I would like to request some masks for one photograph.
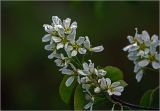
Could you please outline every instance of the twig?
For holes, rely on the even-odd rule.
[[[116,96],[111,96],[112,100],[113,100],[120,103],[125,106],[127,106],[133,108],[147,110],[160,110],[159,108],[146,107],[142,106],[129,103],[125,101],[121,100],[120,99],[115,97]]]

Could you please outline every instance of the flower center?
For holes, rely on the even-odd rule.
[[[52,34],[54,36],[58,36],[58,32],[57,31],[53,31]]]
[[[65,31],[65,33],[70,33],[71,31],[71,29],[70,28],[66,28]]]
[[[140,45],[140,49],[143,50],[146,48],[145,44],[143,43],[141,44]]]
[[[64,44],[68,42],[68,41],[66,37],[62,37],[61,40],[62,44],[63,42]]]
[[[71,46],[73,47],[73,48],[77,50],[79,47],[79,45],[77,44],[75,44]]]
[[[149,55],[149,60],[154,61],[156,60],[155,55]]]

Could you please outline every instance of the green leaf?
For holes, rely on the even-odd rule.
[[[74,79],[74,82],[70,85],[72,86],[67,87],[65,84],[65,83],[69,76],[65,75],[60,85],[59,90],[60,95],[63,101],[67,104],[69,104],[71,100],[72,96],[74,93],[74,91],[76,86],[76,82]]]
[[[150,107],[152,103],[153,99],[153,90],[151,89],[147,91],[146,91],[141,98],[140,103],[140,105],[147,107]]]
[[[103,69],[106,71],[107,71],[106,77],[111,79],[113,81],[123,80],[123,73],[119,68],[112,66],[107,66]]]
[[[85,93],[84,93],[81,85],[78,85],[76,88],[74,96],[74,110],[83,110],[86,102],[85,99]]]
[[[128,85],[124,80],[118,80],[124,88],[125,87]]]

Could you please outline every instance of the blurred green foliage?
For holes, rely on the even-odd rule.
[[[146,30],[151,34],[158,34],[159,30],[159,16],[158,1],[150,2],[152,1],[142,2],[122,2],[100,1],[91,2],[72,1],[68,2],[44,1],[28,1],[24,2],[16,1],[1,1],[1,37],[2,61],[1,74],[2,92],[1,96],[2,104],[2,109],[33,109],[69,109],[70,107],[64,104],[59,95],[59,86],[63,76],[59,72],[53,61],[47,59],[48,52],[43,49],[44,45],[41,41],[42,36],[44,36],[45,32],[43,28],[43,24],[51,24],[51,16],[56,15],[63,19],[68,17],[78,22],[77,36],[82,36],[89,35],[92,45],[96,45],[103,44],[105,48],[104,52],[94,55],[90,57],[96,65],[100,65],[103,67],[109,65],[117,66],[124,71],[124,78],[127,82],[129,84],[122,96],[123,99],[136,104],[138,103],[141,96],[147,89],[153,89],[158,83],[158,75],[153,73],[145,75],[141,83],[137,83],[135,79],[135,75],[133,72],[133,64],[127,59],[126,55],[121,49],[128,44],[126,37],[129,34],[134,35],[135,31],[134,28],[138,27],[139,31]]]

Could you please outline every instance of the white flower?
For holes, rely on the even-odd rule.
[[[68,66],[69,62],[70,64],[70,59],[68,57],[64,57],[63,53],[62,55],[61,53],[54,62],[55,62],[58,67],[64,67]]]
[[[77,81],[80,85],[81,82],[79,74],[78,76],[77,73],[78,75],[76,67],[71,63],[69,63],[72,69],[71,71],[71,69],[67,69],[67,67],[63,67],[63,68],[59,70],[60,72],[61,70],[62,74],[66,74],[66,75],[70,76],[65,83],[68,88],[73,82],[76,77],[77,77]]]
[[[111,80],[108,78],[102,78],[98,80],[98,83],[100,83],[100,86],[102,90],[107,90],[108,94],[111,95],[115,95],[120,96],[124,89],[123,85],[122,87],[120,83],[121,82],[113,82],[111,85]]]
[[[115,95],[120,96],[121,94],[122,91],[123,93],[124,88],[125,87],[121,86],[120,82],[113,82],[111,85],[111,80],[108,78],[106,78],[107,86],[107,91],[109,95]]]
[[[70,34],[71,32],[77,28],[77,22],[73,22],[70,26],[71,20],[70,18],[65,18],[67,19],[63,20],[63,24],[65,31],[66,34]]]
[[[89,64],[88,65],[85,61],[83,64],[83,70],[78,70],[78,72],[79,74],[84,76],[91,75],[97,73],[97,69],[95,68],[94,67],[94,62],[93,64],[91,60],[89,60]]]
[[[134,62],[135,66],[134,71],[136,74],[136,78],[138,82],[140,82],[143,76],[143,72],[142,68],[145,67],[146,67],[150,64],[152,64],[152,67],[155,69],[160,69],[160,63],[159,54],[157,50],[158,49],[156,48],[160,46],[160,42],[157,35],[152,35],[154,36],[150,37],[147,31],[142,31],[142,33],[140,34],[138,34],[138,30],[136,28],[136,32],[134,37],[130,36],[127,37],[128,41],[129,39],[130,45],[127,46],[123,48],[124,51],[128,51],[129,52],[128,55],[128,59]]]
[[[84,44],[85,48],[89,50],[89,51],[96,52],[100,52],[104,50],[104,47],[103,46],[99,46],[91,48],[90,40],[89,39],[87,35],[85,38]]]
[[[89,76],[93,74],[99,76],[97,77],[102,77],[106,75],[107,72],[102,69],[96,69],[94,66],[94,62],[93,64],[91,60],[89,60],[89,64],[88,65],[85,61],[83,64],[83,70],[78,69],[78,71],[77,72],[81,75],[85,76]]]
[[[85,84],[91,81],[87,76],[81,78],[81,83],[84,84]]]
[[[46,24],[43,25],[43,26],[46,32],[50,34],[52,34],[53,31],[55,31],[54,27],[50,25]]]
[[[87,101],[88,99],[89,103],[87,103],[84,107],[84,109],[87,109],[85,110],[90,109],[90,111],[92,111],[94,102],[94,97],[90,94],[91,95],[87,94],[86,93],[86,97],[85,97]]]
[[[98,83],[99,83],[102,90],[103,90],[107,89],[107,85],[106,80],[104,77],[100,79],[99,78]]]
[[[70,42],[71,44],[66,47],[66,51],[69,51],[67,52],[72,58],[72,56],[76,56],[78,52],[81,54],[85,54],[86,53],[86,49],[81,45],[84,43],[85,38],[83,37],[79,37],[79,38],[76,42],[74,37]]]
[[[52,16],[52,21],[53,21],[52,25],[53,25],[55,30],[59,32],[60,35],[68,34],[72,33],[73,30],[76,30],[77,26],[77,22],[73,22],[71,25],[71,19],[69,18],[65,18],[67,19],[63,20],[63,24],[61,20],[59,20],[61,19],[56,16]]]
[[[97,74],[95,74],[99,77],[104,77],[105,76],[107,72],[102,69],[99,69]]]

